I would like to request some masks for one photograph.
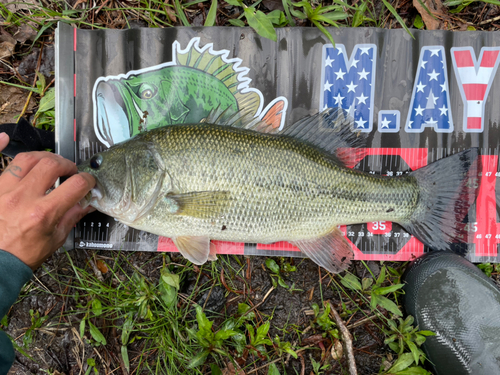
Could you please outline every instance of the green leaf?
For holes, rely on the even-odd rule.
[[[129,359],[127,347],[123,345],[121,347],[121,354],[125,367],[128,373],[130,370]]]
[[[396,315],[401,316],[402,316],[402,314],[400,310],[396,304],[392,301],[385,297],[379,295],[377,298],[378,305],[382,306],[385,309],[391,312]]]
[[[184,26],[190,26],[189,22],[187,19],[183,9],[179,1],[180,0],[174,0],[174,5],[176,12],[177,15],[181,20]]]
[[[303,12],[296,10],[292,8],[291,7],[290,11],[292,15],[298,18],[304,20],[302,19],[307,19],[307,16]]]
[[[37,76],[38,78],[36,84],[37,89],[38,87],[38,92],[41,93],[43,92],[46,86],[46,83],[45,76],[39,72],[37,72]]]
[[[201,365],[205,362],[210,352],[210,350],[209,349],[205,349],[205,350],[199,353],[194,357],[192,358],[188,364],[187,368],[192,369]]]
[[[102,313],[102,305],[100,300],[96,298],[95,297],[92,301],[92,311],[96,316],[100,316]]]
[[[89,320],[88,325],[89,323],[90,333],[91,335],[94,340],[99,343],[103,345],[105,345],[107,344],[106,340],[102,334],[96,326],[94,326]]]
[[[292,16],[291,17],[290,8],[290,0],[282,0],[282,2],[286,15],[287,20],[291,26],[295,26],[295,23]]]
[[[79,330],[80,338],[84,338],[83,337],[85,333],[85,319],[82,319],[80,323]]]
[[[433,332],[428,330],[423,330],[418,332],[420,335],[427,336],[434,336],[437,334]]]
[[[362,287],[360,283],[358,278],[352,274],[349,273],[342,277],[341,282],[344,286],[350,289],[362,291]]]
[[[396,291],[400,289],[405,285],[403,284],[397,284],[393,285],[385,287],[380,287],[378,288],[373,290],[373,293],[380,295],[383,295],[391,293]]]
[[[244,27],[245,25],[245,24],[242,20],[238,19],[230,19],[228,20],[231,25],[238,27]]]
[[[217,365],[218,364],[213,363],[210,365],[211,369],[211,375],[222,375],[222,371],[221,370]]]
[[[161,277],[163,282],[173,287],[178,290],[180,288],[179,275],[170,273],[167,267],[163,267],[161,271]]]
[[[278,278],[278,284],[282,287],[286,289],[290,288],[289,287],[279,275]]]
[[[268,375],[281,375],[275,363],[273,363],[269,366]]]
[[[238,333],[232,330],[221,330],[217,332],[215,336],[215,341],[219,341],[225,340],[237,334]]]
[[[347,18],[348,16],[348,14],[344,12],[334,11],[336,12],[331,12],[322,14],[321,17],[325,18],[332,21],[341,20],[343,20]]]
[[[406,25],[404,21],[399,15],[397,12],[387,0],[382,0],[382,1],[387,8],[393,15],[396,19],[407,32],[414,40],[414,36],[413,35]]]
[[[212,0],[212,4],[211,5],[207,16],[205,21],[204,26],[213,26],[215,25],[217,9],[217,0]]]
[[[371,286],[373,283],[373,279],[371,278],[363,278],[362,281],[362,289],[364,290],[368,290]]]
[[[420,367],[411,367],[404,370],[398,372],[394,374],[396,375],[431,375],[431,373]]]
[[[133,328],[133,314],[129,314],[126,319],[123,325],[121,337],[122,345],[127,345],[129,338],[131,332]]]
[[[243,5],[243,4],[242,0],[224,0],[229,4],[234,6],[238,6],[242,7]]]
[[[7,327],[8,325],[8,317],[9,316],[5,315],[0,322],[0,325],[4,327]]]
[[[398,343],[394,342],[390,342],[388,345],[392,351],[393,350],[395,353],[399,353],[401,348],[400,347]]]
[[[276,262],[273,259],[269,258],[265,261],[266,266],[273,272],[273,273],[278,274],[280,273],[280,269]]]
[[[388,371],[388,373],[396,373],[403,370],[407,368],[412,364],[414,360],[412,354],[410,353],[403,353],[394,364]]]
[[[267,321],[266,323],[262,325],[257,328],[256,337],[255,339],[257,343],[256,345],[263,339],[265,338],[270,328],[270,321]]]
[[[421,352],[414,343],[410,341],[406,341],[406,343],[412,354],[414,359],[415,364],[418,365],[419,359]]]
[[[417,14],[413,23],[413,26],[418,29],[422,29],[424,28],[424,24],[422,18],[420,14]]]

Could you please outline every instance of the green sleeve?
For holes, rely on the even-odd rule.
[[[9,309],[16,300],[23,285],[30,280],[33,274],[31,269],[15,256],[0,249],[0,320],[6,315]],[[0,375],[7,374],[15,358],[15,354],[10,340],[4,332],[0,330]]]

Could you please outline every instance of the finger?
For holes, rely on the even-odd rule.
[[[75,175],[74,175],[68,179],[44,198],[49,206],[53,208],[56,220],[59,222],[61,218],[87,194],[95,185],[95,180],[89,173],[80,173]]]
[[[77,204],[69,210],[65,214],[60,221],[57,227],[59,233],[58,235],[65,240],[69,233],[81,219],[89,213],[96,210],[92,207],[88,207],[82,210],[81,205]]]
[[[0,133],[0,152],[8,145],[9,141],[10,140],[8,135],[7,134],[3,132],[4,133]]]
[[[45,194],[46,191],[52,187],[59,177],[72,175],[78,172],[75,163],[61,157],[51,154],[48,156],[42,158],[23,179],[21,183],[23,186],[28,188],[39,194]]]
[[[27,153],[21,153],[16,156],[5,170],[1,176],[1,181],[0,185],[2,189],[2,192],[5,192],[14,188],[14,184],[18,182],[26,176],[33,168],[33,167],[39,163],[41,159],[46,158],[54,158],[61,159],[60,155],[56,155],[49,152],[31,152]]]

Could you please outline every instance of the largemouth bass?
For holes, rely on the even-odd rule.
[[[463,233],[462,221],[475,199],[478,186],[470,180],[478,177],[481,169],[477,149],[466,150],[401,177],[389,177],[369,174],[345,167],[345,147],[358,147],[363,135],[352,131],[337,111],[331,110],[301,120],[277,134],[275,128],[256,121],[238,126],[216,124],[225,122],[172,125],[145,132],[94,156],[79,166],[79,170],[93,175],[97,182],[91,202],[93,207],[134,228],[172,238],[180,253],[195,264],[204,264],[210,257],[210,239],[254,243],[269,243],[288,240],[319,265],[332,272],[339,272],[346,268],[353,256],[351,248],[337,226],[383,220],[398,223],[431,248],[444,251]]]

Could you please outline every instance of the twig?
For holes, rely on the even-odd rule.
[[[355,361],[353,350],[352,341],[352,336],[334,307],[329,301],[325,301],[325,305],[327,302],[330,306],[330,315],[335,321],[341,332],[346,351],[349,370],[350,375],[357,375],[357,371]]]
[[[481,25],[497,21],[498,20],[500,20],[500,16],[497,16],[497,17],[483,21],[478,23],[478,25]]]
[[[263,298],[263,300],[254,306],[242,315],[243,316],[247,315],[247,314],[256,309],[265,302],[266,299],[275,288],[274,289],[274,286],[269,289],[269,290]]]

